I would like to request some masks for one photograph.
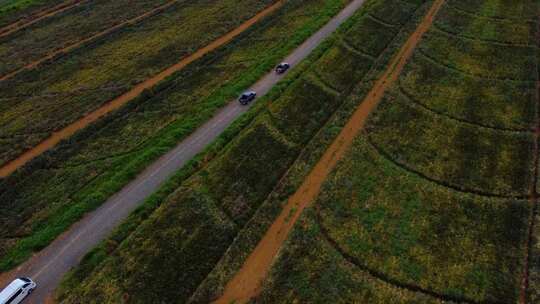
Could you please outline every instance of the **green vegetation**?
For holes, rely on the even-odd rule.
[[[447,0],[397,80],[390,88],[349,151],[328,178],[313,206],[305,212],[280,252],[260,295],[252,303],[518,303],[524,280],[528,277],[528,302],[540,302],[540,232],[537,191],[538,115],[538,2],[534,0]],[[94,250],[65,279],[55,297],[62,303],[209,303],[219,295],[300,184],[434,2],[426,0],[368,0],[364,7],[206,150],[176,174]],[[168,151],[244,89],[270,70],[276,63],[342,8],[348,0],[293,0],[224,47],[218,49],[144,93],[128,105],[74,136],[0,183],[0,270],[10,269],[47,244],[88,211],[96,208],[160,155]],[[271,2],[263,0],[187,2],[52,62],[0,85],[6,103],[0,106],[0,144],[23,148],[178,59],[170,56],[184,50],[186,54],[223,33]],[[254,4],[247,13],[238,17],[236,7]],[[42,125],[29,126],[22,121],[38,117]],[[94,29],[112,20],[95,21]],[[142,60],[131,60],[140,51]]]
[[[427,108],[435,112],[451,118],[488,127],[512,131],[520,131],[531,130],[534,126],[536,102],[535,97],[535,82],[516,82],[492,80],[465,75],[457,71],[448,69],[418,53],[413,56],[403,72],[400,81],[400,90],[411,102]]]
[[[529,193],[535,182],[534,152],[537,144],[532,128],[537,125],[537,59],[536,38],[537,24],[530,21],[530,11],[537,12],[536,4],[526,0],[520,1],[489,0],[485,1],[453,0],[444,6],[398,80],[388,92],[368,121],[365,132],[356,138],[354,145],[327,180],[314,206],[306,212],[282,250],[260,297],[253,303],[441,303],[456,302],[479,303],[517,303],[520,297],[529,241],[530,218],[537,211],[529,201]],[[539,229],[536,222],[533,237],[530,273],[529,304],[538,302],[540,267]],[[513,16],[511,22],[502,18]]]
[[[475,125],[459,122],[434,113],[416,105],[399,93],[389,92],[385,100],[374,114],[368,127],[370,141],[385,155],[398,164],[438,182],[467,191],[484,193],[503,196],[523,196],[527,195],[534,165],[532,152],[533,144],[533,135],[529,132],[508,132],[479,127]]]
[[[25,18],[41,10],[49,8],[64,2],[64,0],[0,0],[0,27],[6,26],[12,23],[17,21],[22,18]]]
[[[267,197],[277,185],[296,159],[306,157],[301,151],[319,131],[347,98],[350,90],[338,92],[328,86],[320,79],[333,79],[331,72],[324,73],[316,69],[323,62],[332,63],[335,49],[343,49],[342,37],[348,36],[350,27],[365,18],[371,18],[365,14],[379,1],[371,1],[343,30],[343,34],[324,44],[303,66],[311,66],[270,103],[268,111],[264,111],[212,161],[201,171],[182,184],[175,192],[167,197],[160,207],[114,250],[108,251],[109,257],[100,263],[104,256],[102,249],[85,259],[85,263],[67,279],[60,295],[61,302],[68,303],[92,301],[100,302],[117,301],[123,296],[134,302],[151,302],[160,299],[173,299],[177,302],[186,302],[197,287],[216,265],[240,231],[242,236],[251,225],[255,214],[265,216],[264,210],[280,206],[268,206]],[[169,288],[166,295],[154,293],[152,287],[158,277],[162,285],[171,283],[182,288]],[[367,74],[350,73],[345,86],[350,88],[359,83]],[[154,236],[160,232],[169,239],[182,239],[183,243],[164,245],[165,240]],[[218,223],[226,227],[215,231],[211,223]],[[198,299],[199,293],[190,300],[207,303],[208,299]],[[142,291],[135,290],[142,281],[147,287]],[[160,267],[174,268],[169,272],[159,272]],[[194,245],[212,243],[210,249]],[[197,263],[189,262],[193,256],[197,256]],[[173,250],[163,251],[171,246],[176,246]],[[350,56],[359,56],[354,52],[349,52]],[[200,290],[211,286],[206,284]],[[372,28],[363,28],[368,32]],[[215,208],[221,212],[218,216]]]
[[[479,301],[500,301],[509,303],[518,296],[526,237],[530,212],[528,202],[488,198],[457,192],[430,182],[417,175],[405,171],[383,157],[361,137],[354,146],[350,154],[329,179],[318,201],[320,216],[319,224],[344,252],[362,262],[363,267],[377,271],[394,280],[410,285],[416,285],[440,294],[469,298]]]
[[[20,31],[0,39],[0,76],[21,68],[27,64],[40,59],[56,50],[66,47],[127,20],[137,17],[153,9],[170,1],[164,0],[155,1],[145,0],[130,1],[126,0],[114,1],[99,0],[86,2],[71,9],[67,12],[46,19],[31,26],[24,31]],[[185,5],[184,0],[169,9],[171,11]]]
[[[78,134],[8,178],[0,180],[0,197],[3,204],[0,208],[0,270],[8,269],[25,260],[31,253],[44,247],[85,213],[97,207],[131,180],[152,161],[173,147],[244,89],[258,79],[343,7],[346,2],[339,0],[329,2],[316,0],[302,1],[290,1],[275,14],[259,23],[239,38],[176,74],[125,107]]]
[[[54,131],[63,127],[145,80],[177,62],[183,57],[206,45],[230,31],[274,2],[273,0],[206,0],[180,3],[175,7],[145,21],[118,31],[108,37],[78,50],[33,70],[26,71],[0,83],[0,89],[2,100],[0,107],[0,163],[3,163],[43,140]],[[242,62],[237,62],[240,68]]]
[[[391,304],[413,303],[418,304],[439,304],[452,302],[435,299],[430,296],[400,288],[372,276],[369,272],[360,270],[344,257],[322,236],[312,210],[308,210],[297,224],[295,229],[291,235],[286,247],[282,249],[280,256],[273,268],[272,276],[265,284],[263,293],[250,303],[358,303]]]

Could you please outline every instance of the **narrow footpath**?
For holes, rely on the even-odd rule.
[[[246,303],[261,292],[261,286],[269,271],[279,251],[296,222],[304,210],[315,200],[319,193],[322,185],[339,160],[349,149],[354,139],[362,130],[369,115],[376,107],[382,99],[386,91],[398,78],[405,65],[423,36],[431,26],[435,17],[445,0],[436,0],[415,31],[404,44],[396,56],[392,60],[384,73],[355,111],[350,119],[295,193],[291,196],[280,214],[253,251],[248,257],[241,268],[227,284],[223,295],[214,303],[218,304],[239,303]]]

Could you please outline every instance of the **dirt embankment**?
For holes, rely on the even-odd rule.
[[[415,31],[404,44],[398,53],[392,60],[384,73],[355,111],[350,119],[337,137],[326,151],[299,188],[289,199],[281,213],[249,256],[241,268],[227,284],[224,293],[215,303],[219,304],[238,303],[245,303],[260,293],[261,284],[266,277],[278,252],[304,209],[310,205],[317,197],[323,183],[340,158],[346,153],[355,138],[363,128],[370,113],[375,109],[387,90],[398,78],[403,68],[415,49],[422,37],[432,25],[435,16],[446,0],[436,0],[424,18]]]
[[[48,9],[43,10],[36,13],[27,18],[22,19],[9,25],[0,28],[0,38],[7,36],[13,33],[25,28],[46,18],[51,17],[81,4],[89,0],[70,0]]]
[[[173,0],[131,19],[125,21],[109,28],[89,37],[85,38],[65,47],[54,51],[35,61],[31,62],[20,68],[2,76],[0,76],[0,81],[4,81],[11,78],[24,71],[35,68],[41,64],[60,56],[64,55],[89,43],[104,37],[119,30],[124,27],[138,23],[145,19],[156,15],[179,2],[181,0]]]
[[[52,148],[61,141],[68,138],[78,131],[84,128],[109,113],[118,109],[142,93],[145,89],[149,89],[167,77],[180,70],[210,52],[224,45],[248,29],[256,23],[282,6],[285,2],[281,0],[276,2],[242,24],[237,28],[190,55],[182,59],[177,63],[169,67],[163,71],[137,85],[127,92],[108,102],[101,107],[90,113],[84,117],[55,132],[49,137],[34,147],[28,150],[13,160],[0,167],[0,178],[8,176],[37,156]]]

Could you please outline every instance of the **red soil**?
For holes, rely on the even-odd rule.
[[[289,199],[281,213],[249,256],[241,268],[227,284],[224,293],[215,303],[245,303],[260,293],[262,283],[269,271],[276,256],[293,227],[305,208],[309,206],[316,198],[324,181],[340,159],[349,149],[354,139],[361,131],[370,113],[375,109],[387,90],[398,78],[404,66],[413,53],[419,41],[431,26],[435,16],[446,0],[436,0],[425,17],[397,54],[390,63],[387,69],[355,111],[353,115],[337,137],[329,147],[299,188]]]
[[[0,167],[0,178],[8,176],[37,156],[52,148],[61,141],[68,138],[78,131],[82,129],[111,112],[118,109],[142,93],[144,89],[149,89],[167,77],[180,70],[210,52],[224,45],[248,29],[253,25],[279,8],[284,4],[284,0],[280,0],[265,9],[230,32],[188,56],[153,77],[148,79],[137,85],[129,91],[114,99],[108,102],[102,106],[79,120],[74,122],[60,130],[55,132],[48,138],[43,141],[36,146],[28,150],[13,160]]]

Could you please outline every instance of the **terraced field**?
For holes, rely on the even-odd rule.
[[[107,248],[109,257],[104,259],[102,252],[94,252],[77,272],[72,275],[64,286],[71,286],[60,293],[60,299],[66,303],[84,302],[90,299],[105,302],[114,302],[124,295],[128,295],[133,302],[151,302],[159,299],[207,303],[218,284],[210,278],[223,275],[215,266],[237,236],[251,230],[243,227],[251,227],[251,223],[262,214],[267,219],[272,218],[273,212],[266,212],[268,208],[280,208],[266,199],[311,140],[340,107],[355,86],[362,81],[377,62],[388,60],[385,51],[399,33],[400,21],[406,24],[417,10],[419,4],[411,2],[397,2],[393,9],[402,9],[409,12],[409,16],[403,16],[392,24],[393,32],[375,46],[363,47],[361,42],[375,32],[383,24],[376,17],[387,18],[386,8],[378,1],[373,1],[352,19],[338,35],[311,58],[306,68],[280,95],[273,98],[267,110],[260,113],[249,126],[200,172],[187,180],[165,198],[161,206],[131,234],[126,234],[123,230],[109,242],[120,245]],[[141,282],[153,287],[143,290],[135,286]],[[324,69],[328,65],[342,67],[339,69]],[[254,151],[247,155],[242,151]],[[176,287],[171,289],[172,281]]]
[[[474,1],[452,0],[446,2],[430,30],[424,37],[396,83],[390,89],[375,112],[371,116],[363,133],[356,138],[351,149],[327,179],[317,200],[297,225],[265,284],[264,292],[255,302],[267,303],[316,302],[348,303],[358,301],[368,303],[535,303],[539,302],[537,225],[538,115],[538,42],[537,3],[530,1]]]

